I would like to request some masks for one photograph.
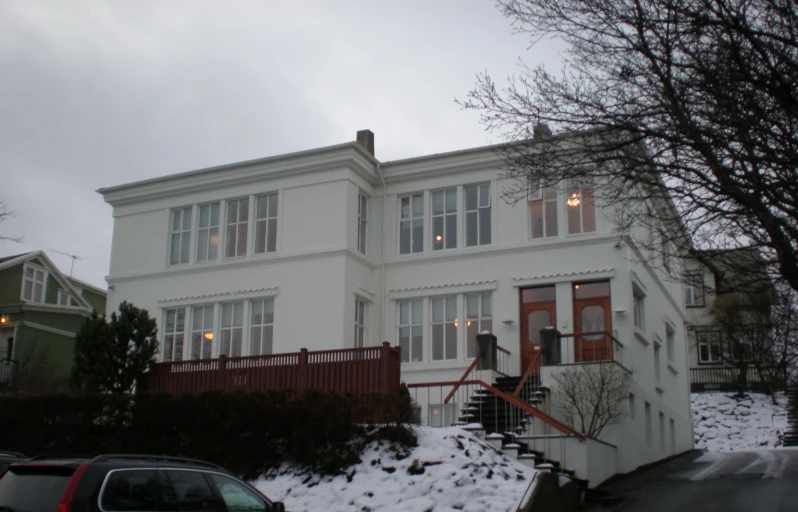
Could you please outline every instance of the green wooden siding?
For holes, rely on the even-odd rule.
[[[101,295],[87,288],[83,288],[82,296],[97,313],[101,315],[105,313],[106,301],[106,295]]]
[[[20,302],[23,271],[23,266],[20,264],[4,270],[0,271],[0,305],[16,304]]]
[[[48,388],[66,389],[73,364],[75,342],[74,338],[38,329],[30,325],[18,326],[15,340],[14,357],[19,363],[20,374],[27,372],[25,377],[43,379],[48,381]]]
[[[61,330],[77,333],[85,321],[85,317],[75,313],[62,313],[35,311],[27,311],[23,313],[23,319],[28,322],[34,323]]]
[[[48,272],[48,276],[46,282],[45,294],[44,299],[44,303],[49,304],[57,304],[57,294],[58,290],[63,289],[61,286],[52,275],[52,274]]]

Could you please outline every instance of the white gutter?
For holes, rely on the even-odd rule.
[[[381,333],[380,341],[386,341],[385,328],[386,298],[386,257],[387,209],[387,186],[381,168],[380,162],[377,162],[377,170],[382,182],[383,190],[383,229],[382,238],[381,273],[381,315],[380,319]]]

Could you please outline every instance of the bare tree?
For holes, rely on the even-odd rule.
[[[10,218],[14,216],[14,213],[8,209],[8,205],[4,200],[0,199],[0,224],[1,224]],[[0,234],[0,241],[4,241],[21,242],[23,238],[10,236]]]
[[[570,427],[589,437],[597,438],[606,426],[618,423],[623,415],[628,397],[631,373],[619,365],[611,362],[594,363],[570,366],[551,375],[557,387],[556,393],[552,393],[554,414]]]
[[[798,102],[794,91],[798,78],[798,12],[794,0],[499,0],[495,2],[517,31],[530,37],[533,45],[545,38],[559,38],[567,43],[563,73],[554,75],[544,68],[523,66],[503,89],[486,73],[478,75],[477,84],[460,105],[480,112],[483,124],[509,142],[497,149],[506,161],[505,175],[516,183],[505,191],[505,197],[515,201],[525,196],[530,182],[578,182],[592,177],[596,192],[606,204],[618,206],[621,236],[635,243],[634,226],[674,225],[686,234],[671,241],[679,250],[700,249],[725,250],[747,245],[760,249],[772,272],[798,291]],[[546,137],[545,123],[559,135]]]

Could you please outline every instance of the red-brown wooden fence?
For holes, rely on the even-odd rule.
[[[389,342],[384,342],[381,346],[356,349],[346,349],[310,352],[303,348],[300,352],[259,356],[237,357],[222,357],[214,359],[159,363],[152,364],[139,391],[149,393],[181,394],[208,391],[276,391],[293,390],[300,392],[311,390],[322,390],[356,395],[375,394],[399,395],[401,358],[399,347],[391,347]]]

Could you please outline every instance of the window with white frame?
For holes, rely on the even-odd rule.
[[[257,254],[276,251],[277,231],[278,203],[278,196],[277,192],[261,195],[256,198],[255,246],[255,253]]]
[[[366,195],[365,196],[361,190],[358,197],[358,220],[357,247],[359,252],[363,254],[367,254],[367,233],[368,211],[368,199]]]
[[[651,408],[651,404],[647,400],[644,404],[645,419],[646,435],[646,443],[648,447],[652,447],[652,425]]]
[[[198,235],[197,233],[197,253],[196,260],[199,262],[217,260],[219,241],[219,224],[220,202],[199,205]]]
[[[192,309],[191,351],[191,359],[208,359],[212,357],[212,346],[214,334],[214,306],[212,305],[194,306]]]
[[[172,210],[171,215],[170,254],[169,261],[172,265],[189,263],[190,241],[192,226],[192,206]]]
[[[366,302],[359,298],[355,298],[355,311],[354,334],[354,348],[363,348],[364,346],[365,329],[366,319]]]
[[[432,335],[432,361],[442,360],[457,359],[457,296],[448,296],[446,297],[438,297],[431,299],[432,313],[431,331]]]
[[[718,332],[697,332],[699,359],[699,363],[710,364],[721,363],[721,349],[720,336]]]
[[[684,284],[685,305],[689,307],[696,307],[705,305],[703,278],[703,273],[699,271],[695,272],[689,272],[685,275]]]
[[[490,184],[482,184],[464,187],[465,201],[465,213],[466,219],[465,223],[466,241],[466,246],[471,246],[486,245],[491,243],[491,207]]]
[[[539,238],[554,237],[558,235],[558,197],[556,185],[549,185],[541,180],[535,190],[530,194],[529,201],[531,224],[531,232],[532,238]]]
[[[575,234],[596,232],[596,219],[594,195],[594,190],[592,186],[586,182],[582,184],[571,184],[568,188],[566,200],[567,216],[568,234]]]
[[[261,299],[251,301],[250,330],[250,351],[249,355],[267,355],[272,354],[273,346],[274,303],[274,299]]]
[[[47,274],[45,270],[31,266],[25,264],[24,271],[24,275],[22,295],[23,300],[40,303],[44,303],[45,291],[45,286]]]
[[[655,343],[654,346],[654,356],[655,384],[659,385],[661,378],[661,358],[660,353],[661,349],[660,345]]]
[[[645,328],[645,313],[644,309],[645,297],[642,292],[633,286],[633,292],[632,296],[633,302],[633,319],[635,328],[641,331]]]
[[[666,323],[666,350],[667,358],[669,363],[673,363],[675,359],[675,330],[670,324]]]
[[[57,304],[61,306],[69,306],[70,304],[70,299],[71,297],[69,293],[63,290],[58,290],[57,295]]]
[[[245,256],[247,251],[248,230],[249,198],[241,198],[227,201],[227,217],[225,239],[225,257],[229,258]]]
[[[185,308],[170,309],[165,311],[165,317],[163,333],[163,362],[176,361],[181,361],[183,357],[183,349],[185,330]]]
[[[454,402],[450,402],[446,404],[430,404],[429,409],[429,425],[432,427],[442,427],[452,425],[457,419],[457,404]]]
[[[664,413],[660,411],[659,413],[659,417],[660,449],[664,451],[666,448],[666,444],[665,417]]]
[[[490,293],[465,295],[466,311],[467,358],[473,358],[477,356],[478,350],[476,338],[477,334],[487,331],[492,333],[492,298]]]
[[[423,252],[424,198],[423,194],[417,194],[399,198],[400,206],[400,220],[399,224],[400,238],[400,254],[418,253]]]
[[[457,188],[452,188],[448,189],[431,192],[432,246],[433,250],[437,250],[448,249],[457,247]]]
[[[244,301],[223,303],[222,307],[220,337],[220,346],[219,355],[225,355],[231,357],[238,357],[242,355],[243,335],[243,323],[244,318],[243,311]]]
[[[399,344],[401,348],[401,355],[403,363],[423,361],[423,299],[413,299],[398,302],[398,334]]]

